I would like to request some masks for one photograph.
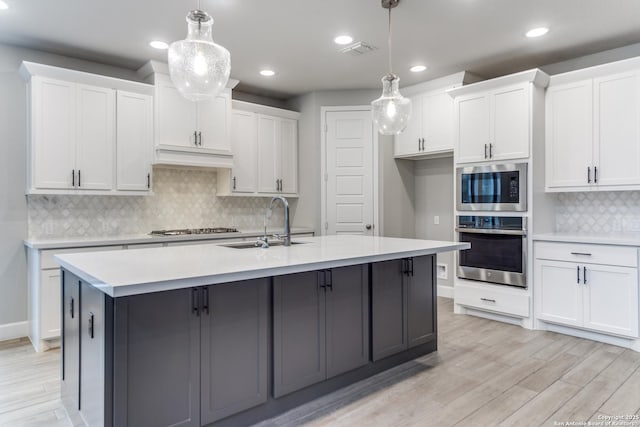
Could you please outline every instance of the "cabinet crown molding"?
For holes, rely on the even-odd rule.
[[[447,91],[449,95],[455,98],[459,96],[466,95],[471,93],[482,92],[515,84],[526,83],[531,83],[536,86],[544,89],[548,86],[550,78],[544,71],[537,68],[496,78],[475,83],[451,89]]]
[[[640,57],[631,58],[622,60],[571,71],[551,76],[549,86],[575,82],[583,80],[608,76],[615,74],[633,71],[640,71]]]

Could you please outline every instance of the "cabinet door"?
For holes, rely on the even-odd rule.
[[[75,168],[76,126],[76,84],[33,76],[31,87],[32,94],[31,101],[32,121],[31,136],[33,145],[32,149],[33,157],[31,165],[32,186],[38,189],[73,189],[73,172]]]
[[[453,100],[449,94],[445,92],[429,94],[423,96],[422,109],[423,136],[425,139],[424,146],[424,152],[437,152],[449,150],[453,150],[454,142],[453,134],[454,130],[454,111]]]
[[[169,77],[158,74],[156,74],[155,91],[156,96],[155,99],[156,104],[155,113],[156,133],[155,135],[156,145],[171,145],[187,147],[195,147],[195,141],[194,134],[197,130],[196,117],[197,103],[191,101],[183,97],[173,85]]]
[[[257,130],[256,113],[248,112],[238,110],[234,110],[232,114],[232,128],[231,133],[232,149],[234,156],[234,165],[231,178],[231,191],[241,193],[251,193],[256,192],[257,188],[256,182],[257,170]]]
[[[104,358],[109,356],[107,339],[113,335],[108,328],[112,325],[111,319],[110,300],[101,291],[81,281],[80,288],[80,387],[80,414],[87,425],[94,426],[112,425],[111,411],[105,410],[108,405],[106,400],[112,397],[110,383],[107,379],[111,378],[112,373],[109,362]]]
[[[586,274],[584,286],[584,327],[608,333],[638,338],[638,272],[636,268],[595,265],[586,265]]]
[[[279,119],[279,149],[280,153],[279,158],[279,167],[276,168],[279,170],[279,179],[281,179],[281,193],[294,194],[298,191],[297,181],[298,183],[298,143],[297,120],[289,119]]]
[[[78,188],[92,190],[111,190],[113,186],[115,146],[115,91],[112,89],[78,84],[77,89],[77,120],[76,157],[77,179],[76,184]]]
[[[217,150],[230,151],[229,124],[231,110],[230,109],[230,96],[226,94],[221,94],[210,100],[197,102],[197,129],[200,133],[199,138],[200,147],[204,148]]]
[[[408,348],[428,342],[436,336],[436,306],[434,298],[435,294],[434,289],[435,278],[434,274],[435,256],[422,256],[413,258],[413,271],[412,275],[408,276],[407,285],[407,318]]]
[[[201,315],[201,424],[205,425],[260,404],[267,401],[268,361],[268,308],[270,279],[264,278],[247,281],[209,286],[204,296],[205,304],[210,308]]]
[[[583,319],[582,268],[576,264],[563,262],[536,260],[535,286],[538,290],[538,319],[574,326],[582,326]]]
[[[394,144],[394,152],[395,156],[402,156],[406,155],[417,154],[421,151],[420,148],[421,143],[420,140],[423,136],[423,129],[422,96],[418,95],[419,96],[410,97],[412,104],[412,113],[406,129],[400,134],[395,137]]]
[[[200,426],[200,316],[192,310],[197,304],[198,291],[189,289],[177,290],[117,298],[115,308],[114,401],[115,426]]]
[[[593,118],[592,113],[592,80],[586,80],[580,82],[552,87],[547,90],[546,99],[546,159],[545,163],[546,183],[546,188],[581,187],[588,187],[588,168],[592,167]]]
[[[640,185],[640,75],[636,73],[627,73],[594,80],[594,167],[597,167],[597,185]]]
[[[276,193],[278,190],[277,179],[279,179],[278,172],[279,161],[278,140],[278,119],[274,117],[259,114],[257,115],[258,127],[258,191],[265,193]]]
[[[327,379],[367,364],[369,357],[369,320],[367,266],[357,265],[337,268],[325,271],[325,283],[329,285],[326,289],[326,347]]]
[[[530,121],[529,106],[529,91],[528,86],[522,86],[506,88],[492,94],[492,125],[493,133],[490,140],[490,159],[505,160],[525,158],[529,156],[529,139],[530,132],[529,125]]]
[[[118,190],[133,190],[142,191],[149,190],[151,185],[151,166],[153,151],[153,110],[152,97],[140,94],[118,91],[117,96],[117,159],[116,166],[117,170],[116,181]]]
[[[325,340],[325,291],[320,286],[320,272],[314,271],[274,277],[273,282],[273,305],[274,372],[274,397],[277,398],[315,383],[323,381],[326,377]]]
[[[488,95],[473,95],[475,96],[462,97],[456,101],[457,107],[457,146],[458,150],[457,159],[457,163],[462,163],[482,161],[487,160],[488,152],[488,145],[490,142],[490,100]]]
[[[372,264],[371,274],[372,290],[371,296],[372,300],[372,346],[373,360],[375,361],[399,352],[407,348],[406,317],[406,294],[404,282],[404,266],[405,260],[392,260]]]
[[[56,338],[60,336],[61,322],[61,313],[60,309],[61,305],[61,297],[60,280],[61,276],[60,269],[47,269],[40,272],[40,333],[41,331],[40,339],[45,339]]]
[[[80,303],[79,295],[80,291],[80,282],[77,277],[65,271],[64,276],[62,299],[62,314],[64,332],[62,340],[62,380],[61,395],[63,400],[71,399],[74,408],[79,409],[80,397]]]

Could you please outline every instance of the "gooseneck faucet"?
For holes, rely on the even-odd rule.
[[[284,231],[282,235],[274,235],[274,237],[278,238],[283,240],[283,246],[290,246],[291,244],[290,222],[289,217],[289,206],[288,202],[284,196],[278,195],[277,196],[273,196],[267,209],[265,215],[265,240],[266,238],[266,226],[271,215],[273,205],[274,201],[279,200],[282,202],[284,209]]]

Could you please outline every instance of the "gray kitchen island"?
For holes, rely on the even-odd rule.
[[[466,243],[345,235],[299,238],[292,247],[276,246],[267,249],[206,244],[201,245],[57,255],[56,259],[62,267],[63,334],[62,339],[62,397],[70,416],[90,426],[207,426],[246,425],[269,418],[315,398],[437,349],[436,288],[436,253],[467,249]]]

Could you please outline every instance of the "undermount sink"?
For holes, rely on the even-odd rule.
[[[260,244],[256,244],[254,240],[249,242],[238,242],[225,244],[221,244],[221,246],[238,249],[261,248]],[[283,246],[283,241],[277,240],[269,241],[269,247],[278,246]],[[291,242],[291,245],[304,244],[307,242]]]

